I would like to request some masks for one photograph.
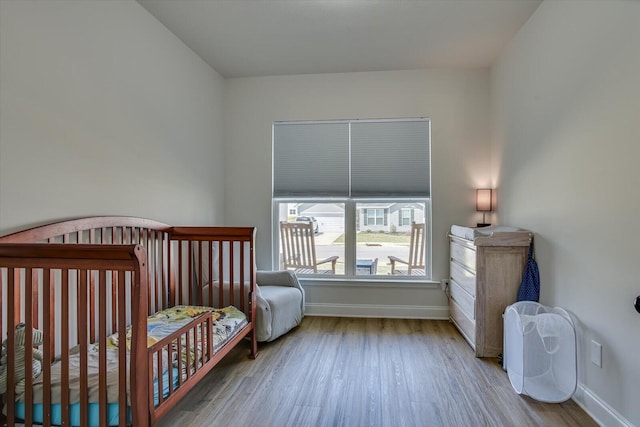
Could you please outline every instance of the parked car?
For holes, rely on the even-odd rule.
[[[319,228],[318,223],[315,217],[305,216],[298,216],[300,217],[296,217],[296,222],[307,223],[312,223],[314,232],[316,235],[319,231]]]

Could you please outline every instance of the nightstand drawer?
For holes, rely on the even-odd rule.
[[[463,289],[456,281],[452,280],[450,283],[450,294],[452,299],[458,304],[460,308],[468,318],[474,320],[475,318],[475,298]]]
[[[468,248],[462,245],[452,241],[450,245],[450,249],[451,259],[459,263],[474,272],[476,271],[476,250]]]
[[[472,296],[475,297],[476,293],[476,274],[470,271],[464,267],[456,261],[452,261],[450,264],[450,278],[458,283],[459,287],[460,286]]]

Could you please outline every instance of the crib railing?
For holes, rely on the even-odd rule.
[[[194,385],[193,381],[169,391],[169,395],[160,397],[158,406],[150,405],[149,354],[146,349],[146,317],[160,310],[178,305],[204,305],[214,307],[234,305],[246,314],[250,323],[246,329],[251,337],[251,357],[258,355],[255,335],[255,227],[175,227],[149,220],[130,217],[93,217],[46,225],[0,238],[0,337],[6,337],[8,348],[15,349],[17,325],[24,323],[24,342],[29,343],[42,331],[43,343],[25,346],[24,419],[26,426],[32,423],[34,370],[42,369],[39,380],[46,391],[52,384],[51,361],[60,360],[62,379],[60,400],[63,422],[69,419],[69,370],[70,349],[77,346],[81,355],[79,406],[83,421],[87,416],[87,348],[98,345],[100,372],[106,372],[106,338],[131,326],[133,336],[130,365],[137,367],[131,372],[130,394],[131,402],[127,402],[126,386],[128,369],[119,369],[120,380],[118,386],[119,426],[132,423],[125,409],[130,403],[134,425],[145,425],[158,419]],[[99,406],[101,425],[106,415],[106,381],[102,373],[99,379]],[[196,369],[196,378],[205,375],[226,353],[222,352],[207,355],[207,366]],[[15,355],[13,351],[7,369],[7,384],[16,385]],[[43,421],[50,419],[51,392],[42,395]],[[127,367],[125,345],[118,347],[118,365]],[[9,386],[3,402],[15,402],[16,392]],[[14,406],[7,404],[9,426],[15,418]],[[232,347],[244,338],[246,333],[237,335],[227,346]],[[34,355],[42,355],[41,369],[34,361]]]
[[[23,382],[24,423],[29,426],[33,424],[34,376],[41,370],[43,422],[47,426],[51,421],[50,406],[52,402],[52,361],[57,358],[60,362],[60,391],[61,417],[63,425],[69,425],[70,381],[70,348],[77,347],[80,355],[78,396],[80,405],[80,419],[86,421],[88,416],[89,378],[87,358],[89,346],[96,343],[99,347],[99,368],[98,391],[100,398],[99,415],[102,425],[106,425],[107,382],[106,337],[116,332],[123,331],[131,324],[131,362],[137,369],[120,369],[122,377],[118,387],[118,401],[122,409],[127,407],[127,383],[126,372],[130,372],[132,419],[133,425],[147,425],[146,396],[148,395],[146,346],[147,336],[146,324],[147,300],[146,253],[140,245],[130,245],[0,244],[0,305],[5,312],[0,315],[0,330],[6,330],[6,367],[7,385],[4,397],[9,426],[13,425],[15,417],[16,384]],[[120,345],[118,351],[119,366],[126,366],[126,345]],[[124,426],[129,422],[124,409],[120,414],[119,425]],[[42,337],[42,357],[40,362],[37,344]],[[107,289],[114,293],[112,304],[108,304]],[[89,320],[92,312],[98,318],[97,325]],[[17,363],[24,363],[24,370],[15,368]],[[23,347],[24,362],[20,359]]]

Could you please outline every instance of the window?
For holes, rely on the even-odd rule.
[[[403,261],[408,262],[412,241],[412,223],[426,224],[421,228],[426,230],[426,255],[419,268],[413,265],[412,276],[430,277],[430,125],[427,119],[398,119],[313,122],[276,122],[273,127],[273,186],[274,230],[274,265],[297,270],[298,274],[334,274],[348,277],[363,276],[402,276]],[[313,251],[287,243],[280,230],[280,222],[313,223],[311,241]],[[310,258],[301,265],[288,262]],[[395,271],[390,271],[392,257],[395,261]],[[298,218],[313,218],[313,221],[296,221]],[[290,217],[295,211],[297,217]],[[328,259],[334,261],[320,263]]]
[[[413,209],[409,208],[402,208],[400,212],[401,212],[400,224],[403,226],[409,226],[413,220]]]
[[[364,209],[364,226],[373,225],[371,226],[380,225],[387,225],[386,216],[386,209]]]

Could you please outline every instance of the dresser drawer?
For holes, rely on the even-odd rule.
[[[460,264],[456,261],[451,261],[450,266],[450,278],[456,282],[460,286],[471,295],[475,298],[476,292],[476,274],[467,269]]]
[[[458,304],[460,308],[469,319],[475,320],[475,298],[467,292],[453,279],[450,283],[450,294],[452,299]]]
[[[475,351],[475,322],[467,317],[466,317],[464,313],[460,307],[455,301],[451,299],[450,302],[450,316],[452,321],[472,347]]]
[[[450,255],[452,260],[457,262],[462,265],[475,272],[476,268],[476,251],[472,249],[457,243],[455,241],[451,241],[450,246]]]

